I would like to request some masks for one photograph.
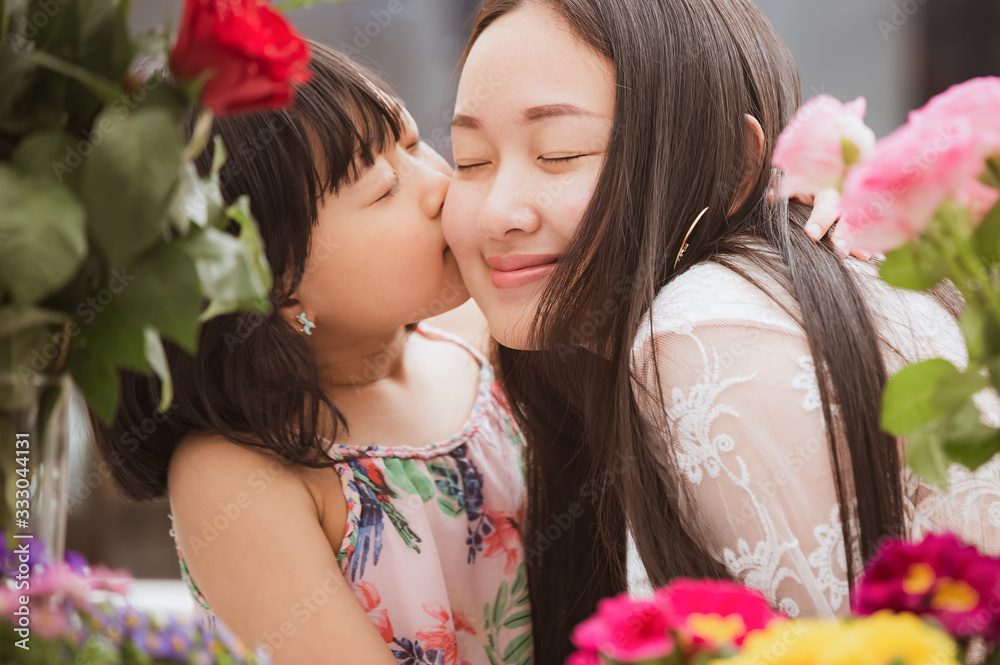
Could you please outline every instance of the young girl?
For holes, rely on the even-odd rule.
[[[247,644],[264,644],[277,663],[463,664],[526,663],[531,659],[530,620],[520,528],[523,503],[518,434],[482,353],[462,338],[418,321],[461,305],[468,296],[441,229],[440,214],[451,175],[449,165],[420,140],[413,121],[381,83],[329,49],[312,42],[312,81],[299,89],[291,109],[216,119],[213,130],[226,144],[229,158],[220,176],[227,202],[249,193],[275,279],[271,315],[229,314],[204,323],[196,356],[168,348],[175,395],[168,417],[134,449],[129,432],[157,409],[160,387],[155,378],[123,374],[122,404],[110,429],[93,419],[98,448],[105,459],[124,459],[110,467],[118,484],[134,500],[169,496],[182,573],[204,609],[221,617]],[[197,166],[204,175],[211,166],[211,153],[200,156]]]
[[[1000,550],[1000,490],[995,459],[984,478],[955,468],[947,494],[918,481],[903,465],[902,443],[880,431],[881,394],[888,376],[906,363],[938,355],[964,365],[967,350],[946,299],[888,288],[867,262],[839,259],[830,243],[816,245],[805,240],[806,206],[769,198],[771,154],[779,133],[798,106],[798,80],[791,57],[751,0],[485,0],[467,48],[453,124],[455,171],[444,214],[445,234],[458,259],[467,285],[498,340],[497,369],[525,435],[529,502],[525,532],[537,663],[564,662],[572,627],[592,613],[599,598],[685,576],[728,576],[760,589],[774,605],[793,616],[829,616],[848,613],[853,579],[883,537],[947,529],[990,552]],[[981,395],[988,417],[1000,416],[995,393]],[[554,539],[547,536],[566,513],[574,516]]]

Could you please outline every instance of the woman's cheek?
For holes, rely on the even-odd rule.
[[[464,256],[474,251],[476,238],[478,233],[476,222],[478,210],[470,192],[466,192],[464,186],[453,181],[442,212],[442,228],[445,239],[452,251],[461,262]]]
[[[581,174],[581,177],[575,178],[568,182],[557,202],[559,207],[550,218],[559,235],[568,240],[575,236],[592,197],[597,181],[597,175]]]

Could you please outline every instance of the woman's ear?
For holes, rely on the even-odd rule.
[[[745,168],[739,188],[734,197],[727,215],[731,215],[743,205],[754,183],[757,163],[764,157],[765,138],[762,128],[758,120],[753,115],[745,114],[745,158],[744,162]]]

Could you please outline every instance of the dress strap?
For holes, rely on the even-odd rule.
[[[480,351],[466,340],[455,334],[441,329],[421,321],[418,325],[418,331],[426,336],[431,335],[454,343],[460,346],[469,352],[477,361],[480,366],[488,365],[489,361]]]

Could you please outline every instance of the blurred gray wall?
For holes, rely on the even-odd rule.
[[[907,111],[922,103],[917,89],[919,54],[923,44],[922,12],[927,2],[948,0],[851,0],[756,0],[756,4],[767,16],[788,45],[799,66],[802,79],[803,102],[823,92],[848,102],[860,95],[868,100],[867,122],[880,137],[904,123]]]
[[[915,87],[918,53],[922,45],[921,15],[927,3],[947,3],[951,0],[755,0],[790,46],[801,68],[804,101],[824,91],[846,101],[863,94],[869,101],[869,123],[881,136],[905,121],[905,111],[922,101]],[[384,77],[406,102],[425,136],[439,152],[450,158],[450,143],[445,132],[454,97],[455,67],[479,2],[475,0],[352,0],[334,4],[322,3],[287,13],[302,34],[351,53],[355,58]],[[136,0],[133,5],[133,27],[137,29],[161,22],[166,14],[173,16],[175,26],[181,4],[178,0]]]

